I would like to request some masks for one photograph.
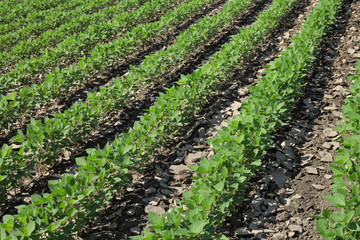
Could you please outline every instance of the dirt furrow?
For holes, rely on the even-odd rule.
[[[298,103],[293,112],[293,120],[284,124],[283,129],[278,131],[275,135],[275,142],[276,148],[270,150],[264,162],[266,170],[254,178],[248,193],[246,201],[238,207],[238,211],[225,223],[229,231],[228,238],[233,239],[272,239],[276,240],[285,239],[322,239],[316,234],[315,221],[308,216],[320,214],[321,209],[328,208],[335,210],[322,196],[331,192],[331,172],[329,166],[339,145],[336,141],[338,133],[331,128],[337,121],[341,120],[341,107],[347,94],[345,90],[349,87],[348,76],[354,73],[354,66],[357,59],[356,51],[358,47],[360,6],[359,2],[346,1],[335,25],[333,31],[329,32],[323,43],[312,73],[306,80],[308,84],[304,89],[305,95]]]
[[[128,130],[129,128],[137,118],[139,112],[147,108],[149,104],[143,105],[148,100],[144,92],[139,95],[139,99],[133,99],[132,106],[128,105],[124,111],[119,111],[102,117],[100,126],[89,136],[84,136],[84,142],[73,147],[73,152],[66,151],[59,157],[59,161],[52,166],[44,168],[44,171],[39,171],[33,179],[28,178],[23,181],[23,185],[17,189],[11,190],[7,203],[0,206],[0,216],[17,212],[14,206],[30,202],[29,196],[33,194],[39,194],[49,191],[47,184],[48,180],[60,179],[63,173],[70,172],[74,173],[75,168],[75,158],[86,154],[85,148],[102,147],[109,141],[114,139],[115,135]],[[114,78],[123,75],[129,71],[131,65],[137,65],[141,63],[145,56],[153,53],[174,43],[177,35],[184,30],[204,17],[213,15],[220,11],[227,0],[218,0],[206,8],[200,13],[196,14],[183,23],[174,30],[159,38],[150,46],[127,58],[129,62],[122,62],[110,67],[108,72],[96,77],[96,81],[88,85],[89,88],[83,89],[68,99],[67,103],[60,105],[55,105],[47,109],[42,109],[36,113],[36,120],[43,120],[46,116],[51,118],[51,113],[56,113],[59,111],[63,111],[77,101],[82,101],[87,98],[86,91],[99,91],[99,87],[110,82]],[[23,120],[21,128],[13,128],[12,132],[0,136],[0,145],[7,144],[11,145],[10,138],[16,135],[19,129],[26,133],[26,121]],[[207,54],[202,51],[199,50],[198,55]],[[150,92],[154,97],[157,91]],[[66,96],[62,96],[65,102]],[[184,68],[183,71],[189,71]]]
[[[106,71],[100,74],[95,72],[86,84],[82,84],[75,87],[70,88],[67,93],[57,97],[56,99],[50,99],[48,103],[44,106],[28,112],[16,121],[12,126],[11,131],[0,129],[0,144],[7,143],[11,137],[17,134],[17,130],[26,130],[26,125],[30,120],[30,118],[39,119],[43,119],[46,117],[51,117],[51,114],[62,112],[71,107],[74,103],[85,100],[87,96],[87,92],[91,92],[98,91],[100,86],[109,84],[114,78],[123,76],[129,71],[131,65],[139,65],[145,57],[174,43],[179,33],[187,29],[191,25],[200,20],[201,18],[215,14],[228,0],[217,0],[203,9],[200,13],[194,14],[181,24],[166,32],[152,41],[152,44],[139,50],[127,57],[111,64]]]
[[[83,232],[80,236],[86,239],[99,239],[102,237],[108,239],[128,239],[129,236],[140,233],[142,227],[148,225],[147,212],[152,211],[156,212],[160,214],[169,209],[181,195],[185,191],[188,189],[192,181],[189,177],[193,174],[186,166],[196,163],[198,159],[212,154],[210,147],[204,142],[211,135],[207,136],[206,129],[217,124],[219,120],[211,117],[217,116],[221,109],[229,108],[226,104],[236,100],[242,99],[246,94],[246,88],[255,81],[257,70],[262,68],[272,59],[276,57],[280,49],[285,46],[288,38],[297,32],[300,22],[296,19],[305,17],[304,12],[305,7],[309,5],[311,1],[302,1],[297,4],[294,11],[286,17],[286,23],[279,27],[268,39],[267,43],[257,49],[244,66],[244,70],[234,74],[236,77],[220,91],[218,95],[210,99],[209,104],[202,110],[196,114],[193,123],[174,139],[163,150],[160,154],[154,157],[154,162],[148,165],[143,173],[136,176],[134,183],[117,196],[112,206],[107,209],[104,217],[104,221],[100,224],[96,224],[90,229]]]
[[[48,191],[47,181],[60,178],[64,172],[72,172],[76,169],[75,162],[75,158],[86,155],[85,149],[90,148],[104,147],[107,142],[112,142],[116,135],[127,131],[144,111],[152,105],[159,92],[164,92],[163,87],[172,85],[175,81],[179,79],[181,74],[186,74],[191,72],[205,61],[225,43],[230,41],[231,35],[236,34],[241,28],[250,24],[254,21],[254,17],[263,9],[265,3],[269,2],[269,0],[259,0],[241,16],[227,25],[205,45],[196,50],[177,66],[169,70],[167,74],[163,76],[155,82],[146,86],[137,94],[139,97],[131,100],[124,110],[114,112],[101,118],[101,125],[88,136],[84,136],[84,142],[73,147],[72,153],[66,151],[59,157],[59,161],[53,165],[50,169],[47,168],[39,174],[33,179],[25,179],[23,188],[13,193],[5,207],[1,207],[1,214],[9,213],[14,211],[13,206],[20,204],[29,199],[29,195]],[[222,9],[222,4],[218,3],[217,7],[214,6],[212,11],[205,16],[213,15]]]

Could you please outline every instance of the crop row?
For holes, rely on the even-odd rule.
[[[100,92],[89,93],[87,98],[84,102],[76,103],[69,109],[63,113],[57,114],[52,118],[46,118],[43,124],[41,120],[33,121],[27,126],[26,137],[21,130],[12,140],[22,144],[18,152],[14,151],[7,159],[8,167],[4,166],[0,174],[7,177],[8,184],[3,183],[3,188],[0,193],[6,196],[6,189],[10,187],[15,187],[20,177],[31,176],[35,165],[39,163],[46,164],[51,164],[55,162],[65,149],[70,150],[70,147],[75,145],[84,140],[84,136],[94,130],[99,123],[112,111],[119,111],[126,106],[126,103],[137,94],[138,90],[143,89],[145,84],[147,85],[156,83],[163,75],[168,73],[195,50],[204,45],[220,31],[220,30],[238,16],[242,11],[251,5],[252,0],[233,0],[225,5],[223,9],[217,14],[211,17],[204,18],[179,35],[175,43],[164,50],[159,51],[147,57],[139,67],[133,67],[131,72],[126,77],[113,79],[111,86],[101,88]],[[31,162],[24,168],[15,168],[9,166],[16,165],[27,162]]]
[[[10,25],[12,26],[16,24],[23,27],[14,32],[8,32],[5,34],[1,34],[0,39],[0,52],[8,50],[19,42],[39,35],[47,30],[51,30],[56,28],[62,24],[67,22],[73,18],[79,16],[80,14],[84,14],[96,12],[100,9],[104,7],[117,1],[118,0],[108,0],[104,1],[98,0],[93,0],[83,5],[83,1],[77,0],[66,2],[66,4],[77,8],[73,10],[69,9],[61,11],[57,8],[47,10],[43,19],[42,19],[37,22],[31,23],[23,26],[21,21],[18,21]],[[63,4],[60,6],[64,8]]]
[[[38,11],[29,13],[24,17],[20,17],[16,18],[16,21],[4,24],[0,24],[0,34],[3,35],[7,33],[9,33],[17,29],[25,26],[31,23],[39,22],[45,19],[49,14],[52,15],[54,10],[59,11],[70,11],[82,4],[80,1],[72,1],[71,3],[67,2],[60,4],[54,8]]]
[[[0,24],[7,23],[14,21],[19,17],[25,16],[30,13],[35,11],[44,10],[55,7],[64,1],[60,0],[27,0],[25,1],[15,5],[13,4],[4,4],[0,9]]]
[[[46,31],[36,38],[34,39],[29,39],[21,41],[7,52],[0,53],[0,66],[13,66],[21,60],[25,61],[33,56],[44,54],[45,49],[50,49],[54,47],[59,43],[72,36],[82,32],[89,28],[91,28],[110,20],[114,17],[125,12],[130,12],[140,7],[144,3],[151,0],[122,0],[117,5],[104,8],[97,12],[90,14],[81,14],[74,18],[69,22],[62,25],[54,29]]]
[[[228,239],[223,235],[214,236],[217,226],[221,225],[225,217],[230,216],[236,205],[244,199],[244,194],[249,178],[255,174],[257,170],[261,169],[261,160],[264,156],[267,149],[273,146],[272,133],[276,128],[281,128],[282,122],[291,118],[290,112],[296,100],[303,94],[302,89],[304,85],[303,79],[310,71],[317,53],[317,49],[325,34],[336,19],[336,14],[341,6],[342,0],[322,0],[307,19],[298,35],[292,40],[293,44],[280,54],[280,57],[270,63],[264,77],[256,85],[250,88],[250,97],[243,102],[241,114],[228,122],[228,126],[221,129],[215,138],[208,141],[214,148],[217,153],[208,160],[202,158],[199,165],[194,165],[189,168],[196,172],[195,180],[190,191],[183,193],[183,200],[177,203],[178,207],[173,207],[170,211],[160,216],[154,213],[149,213],[149,219],[153,225],[144,230],[144,236],[137,236],[132,238],[145,240],[158,239]]]
[[[324,198],[328,200],[333,206],[342,209],[338,212],[332,212],[332,210],[323,210],[321,215],[312,217],[322,219],[315,222],[320,235],[324,235],[324,240],[341,239],[355,240],[360,239],[360,149],[360,60],[357,65],[357,73],[349,79],[354,81],[349,91],[351,95],[347,97],[343,106],[343,113],[344,121],[338,122],[335,128],[342,137],[338,140],[341,145],[333,161],[336,165],[329,166],[333,173],[332,195],[325,195]]]
[[[121,2],[117,7],[116,13],[119,13],[112,22],[103,22],[93,25],[86,32],[79,35],[74,34],[73,36],[62,42],[57,47],[45,51],[44,55],[37,58],[32,58],[28,61],[19,64],[16,69],[7,74],[1,76],[1,82],[6,84],[2,86],[7,89],[14,86],[18,81],[26,83],[28,75],[36,73],[41,73],[40,67],[45,68],[51,63],[56,63],[68,58],[79,55],[81,51],[89,51],[91,47],[105,40],[111,36],[114,37],[119,30],[123,32],[134,27],[139,22],[148,20],[171,7],[180,1],[174,0],[157,0],[149,2],[132,12],[127,13],[123,13],[126,9],[135,8],[142,1],[134,0]],[[87,78],[89,74],[101,69],[105,69],[107,65],[100,65],[100,61],[104,59],[109,61],[109,58],[115,58],[116,50],[121,52],[121,43],[128,40],[133,45],[141,39],[135,35],[142,33],[142,25],[129,32],[128,36],[123,36],[114,43],[97,46],[91,53],[90,57],[80,59],[79,65],[73,65],[65,69],[57,69],[46,77],[44,85],[34,85],[30,88],[22,89],[19,93],[22,107],[29,105],[24,108],[34,107],[36,100],[40,103],[44,102],[46,98],[50,98],[46,92],[49,91],[56,95],[59,87],[66,85],[65,83],[57,83],[58,87],[51,92],[53,86],[59,78],[67,80],[70,85],[75,77],[80,80]],[[40,93],[45,94],[45,98],[39,101],[41,99],[32,99]],[[124,55],[135,50],[131,49],[126,49]],[[29,98],[30,102],[25,101]],[[96,62],[97,66],[93,66]]]
[[[225,81],[243,58],[259,43],[266,37],[277,24],[279,20],[291,7],[295,1],[280,1],[266,12],[260,14],[258,19],[251,27],[243,29],[238,35],[234,37],[234,42],[227,44],[205,65],[191,75],[183,76],[176,87],[167,90],[166,94],[160,94],[156,102],[140,120],[134,124],[134,128],[114,140],[111,146],[107,144],[105,148],[97,150],[93,149],[87,149],[89,156],[75,159],[79,166],[77,175],[64,174],[61,180],[55,181],[49,181],[50,193],[32,196],[33,204],[17,206],[18,214],[14,215],[7,215],[3,217],[3,233],[15,236],[24,236],[24,230],[28,231],[27,235],[32,237],[47,236],[54,238],[75,232],[78,227],[90,221],[99,207],[105,205],[111,197],[112,192],[116,191],[118,187],[125,186],[132,177],[127,171],[143,166],[152,155],[155,148],[164,144],[167,138],[174,135],[187,122],[208,96],[214,93],[220,82]],[[4,152],[10,152],[5,150],[8,147],[4,144]],[[55,230],[61,227],[61,231]]]
[[[80,15],[68,23],[60,26],[52,31],[47,31],[39,37],[33,40],[29,39],[20,43],[14,47],[8,52],[3,52],[0,56],[1,64],[14,64],[19,61],[15,68],[9,71],[8,74],[1,75],[0,81],[9,83],[1,89],[1,92],[11,89],[14,85],[12,80],[22,83],[31,83],[31,77],[38,77],[37,74],[45,74],[46,70],[58,65],[65,60],[76,60],[76,56],[78,57],[88,53],[94,46],[107,40],[111,40],[121,33],[122,33],[142,22],[147,22],[143,17],[130,24],[129,19],[135,17],[139,18],[139,15],[142,11],[146,16],[150,17],[157,13],[155,10],[153,14],[146,13],[146,10],[159,2],[153,1],[152,3],[148,0],[125,0],[114,6],[102,9],[102,11],[87,15]],[[151,3],[142,6],[146,1]],[[34,55],[41,53],[37,58]],[[108,21],[113,17],[113,21]],[[105,3],[110,1],[102,1]],[[73,52],[69,53],[72,49]]]
[[[14,122],[22,114],[51,103],[53,99],[66,93],[71,88],[84,86],[92,75],[96,73],[101,73],[107,70],[109,65],[126,59],[129,55],[139,51],[147,46],[151,46],[156,38],[163,38],[172,31],[177,29],[182,23],[193,16],[202,12],[206,9],[212,7],[208,4],[215,2],[215,0],[206,0],[202,1],[196,0],[189,4],[183,3],[176,9],[167,13],[157,21],[145,24],[141,24],[133,28],[126,34],[111,43],[96,46],[91,52],[90,57],[83,57],[79,59],[79,63],[63,69],[57,68],[54,71],[47,75],[45,81],[41,84],[34,84],[30,87],[23,87],[20,91],[5,95],[0,95],[0,116],[1,120],[0,125],[2,128],[6,128]],[[179,0],[154,0],[131,13],[121,15],[115,23],[120,24],[116,28],[122,27],[126,29],[136,23],[135,18],[139,21],[144,20],[148,20],[168,8],[179,2]],[[78,45],[76,39],[72,42],[69,42],[64,48],[68,49],[68,54],[61,49],[65,56],[73,54],[75,55],[87,45]],[[105,32],[97,32],[95,28],[93,32],[85,37],[91,39],[93,34],[100,35]],[[58,55],[52,61],[59,61]],[[90,42],[99,42],[94,39]],[[11,82],[17,82],[16,78]],[[3,84],[10,84],[9,81]],[[114,28],[111,24],[110,29]],[[19,71],[20,76],[23,73]]]

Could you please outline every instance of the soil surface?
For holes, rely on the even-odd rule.
[[[355,63],[360,59],[357,53],[360,37],[360,1],[346,1],[332,31],[328,33],[322,45],[312,73],[306,80],[307,84],[304,98],[298,100],[296,109],[293,110],[293,120],[285,124],[283,129],[276,132],[276,148],[270,149],[264,163],[266,170],[254,180],[249,190],[246,201],[238,207],[238,211],[226,221],[222,230],[231,239],[272,239],[276,240],[285,239],[322,239],[316,233],[315,220],[308,216],[321,214],[321,209],[331,209],[336,211],[322,196],[331,193],[332,173],[329,166],[339,147],[337,132],[332,129],[336,122],[342,120],[342,106],[348,94],[346,91],[350,85],[347,77],[355,73],[354,69]]]
[[[331,128],[341,117],[341,107],[346,96],[345,90],[348,86],[347,77],[352,71],[355,61],[355,57],[348,53],[348,49],[356,49],[358,40],[352,37],[356,30],[356,3],[346,2],[333,30],[327,36],[321,47],[319,57],[314,66],[314,71],[307,79],[308,84],[305,89],[306,95],[298,100],[297,107],[293,111],[293,121],[284,123],[284,127],[275,134],[276,148],[270,149],[264,162],[265,170],[252,179],[245,203],[239,205],[236,213],[225,221],[223,227],[218,230],[230,239],[318,239],[314,222],[309,216],[320,213],[321,208],[332,208],[321,196],[331,192],[331,174],[329,166],[334,154],[331,150],[335,150],[340,146],[335,140],[339,137]],[[203,157],[208,158],[215,153],[205,141],[215,136],[217,131],[241,111],[241,103],[248,94],[247,88],[262,77],[265,65],[278,56],[279,52],[286,49],[291,38],[300,30],[302,21],[309,15],[319,1],[313,0],[299,3],[293,12],[286,17],[286,22],[271,35],[268,42],[257,49],[251,57],[252,63],[245,63],[244,70],[237,73],[237,77],[233,78],[215,98],[196,116],[192,126],[188,129],[158,156],[154,160],[137,179],[132,186],[128,187],[108,210],[105,223],[96,224],[92,229],[84,230],[81,236],[85,239],[99,239],[105,236],[109,239],[127,239],[132,235],[140,234],[143,227],[149,224],[146,216],[148,212],[164,213],[181,197],[181,193],[189,189],[192,173],[187,166],[195,164]],[[343,79],[339,87],[339,78]],[[338,89],[342,94],[335,93]]]
[[[264,170],[258,173],[251,181],[244,201],[238,205],[233,215],[225,220],[217,233],[226,235],[230,240],[271,239],[322,239],[316,233],[315,221],[309,216],[320,214],[321,209],[329,208],[335,210],[322,196],[331,193],[332,174],[329,167],[339,147],[337,132],[331,128],[342,119],[342,108],[350,83],[347,77],[355,73],[354,66],[360,58],[359,48],[360,34],[360,0],[346,0],[335,24],[322,43],[313,70],[306,79],[307,84],[304,88],[305,95],[299,100],[292,112],[292,120],[285,123],[274,135],[275,148],[269,150],[263,162]],[[100,213],[100,221],[81,229],[75,239],[128,239],[132,236],[141,234],[143,228],[149,225],[147,216],[148,212],[163,213],[169,210],[191,186],[193,172],[187,167],[198,163],[201,158],[208,158],[215,154],[213,148],[205,142],[215,136],[218,130],[241,111],[241,103],[249,94],[248,87],[255,84],[263,75],[266,65],[277,57],[290,44],[290,40],[301,30],[301,25],[320,0],[302,0],[297,3],[292,11],[283,18],[281,24],[267,38],[265,42],[255,49],[229,81],[195,114],[190,124],[164,146],[142,172],[134,173],[134,182],[114,196],[113,202]],[[51,179],[59,179],[63,173],[76,171],[75,158],[86,154],[85,149],[98,146],[102,147],[120,133],[127,131],[144,111],[152,104],[159,93],[164,91],[163,87],[171,87],[181,74],[187,74],[194,71],[202,64],[208,61],[209,57],[243,28],[255,21],[257,15],[271,4],[271,0],[257,0],[255,4],[241,17],[222,29],[219,34],[166,74],[156,84],[146,86],[139,96],[124,110],[105,116],[102,125],[88,137],[79,146],[75,146],[72,153],[64,153],[61,161],[50,168],[46,174],[38,177],[36,182],[28,182],[21,193],[13,193],[7,205],[0,206],[0,216],[15,213],[14,206],[29,202],[29,194],[48,192],[47,181]],[[74,101],[83,101],[87,91],[97,91],[101,85],[108,84],[113,78],[128,73],[130,64],[139,65],[145,56],[174,43],[175,38],[178,34],[203,17],[216,14],[228,0],[219,0],[213,6],[194,16],[177,29],[171,31],[148,48],[131,57],[131,61],[114,64],[109,71],[90,80],[88,85],[82,86],[55,102],[53,106],[30,114],[41,119],[52,112],[68,108]],[[15,129],[0,136],[0,144],[8,142],[15,133]],[[17,128],[23,129],[30,115],[18,122]]]

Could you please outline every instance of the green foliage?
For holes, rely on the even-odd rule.
[[[14,1],[8,0],[10,1],[2,1],[0,4],[0,23],[8,23],[12,22],[18,18],[25,16],[32,13],[34,11],[38,11],[45,10],[49,8],[61,7],[61,3],[64,1],[58,0],[26,0],[19,3],[18,1]]]
[[[144,82],[147,83],[154,82],[165,73],[171,71],[172,67],[177,66],[179,62],[187,58],[190,53],[201,45],[205,44],[224,26],[232,19],[236,18],[238,14],[251,4],[251,0],[234,0],[224,6],[223,10],[216,15],[202,19],[197,23],[193,25],[186,31],[181,33],[177,38],[176,44],[169,46],[166,51],[159,51],[147,57],[139,67],[133,67],[132,71],[124,78],[117,78],[109,87],[101,87],[100,92],[89,93],[86,101],[74,104],[71,108],[60,114],[55,114],[53,118],[45,118],[44,123],[40,121],[32,121],[27,127],[26,135],[21,131],[14,137],[11,140],[21,144],[21,150],[18,152],[13,152],[11,156],[13,163],[25,161],[32,162],[24,169],[13,167],[12,182],[12,188],[19,181],[18,176],[29,176],[33,171],[35,164],[42,163],[44,166],[55,162],[65,149],[69,151],[71,146],[82,141],[84,136],[97,126],[101,117],[112,111],[121,109],[126,105],[126,101],[135,96],[130,92],[136,92],[143,87]],[[134,147],[131,144],[120,148],[120,154],[125,154]],[[183,125],[182,117],[176,116],[176,125]],[[154,107],[167,106],[162,103],[157,102]],[[178,115],[180,111],[175,111],[173,114]],[[154,113],[151,118],[155,119],[156,115]],[[163,130],[160,125],[158,130]],[[214,31],[208,31],[210,27]],[[157,115],[161,116],[162,112]]]
[[[325,195],[324,198],[328,200],[333,206],[341,208],[341,212],[333,212],[330,210],[323,210],[322,215],[313,217],[319,219],[316,223],[319,234],[323,235],[324,239],[353,240],[360,238],[360,162],[360,60],[357,66],[357,74],[349,78],[354,81],[349,91],[352,95],[346,98],[343,110],[344,121],[338,123],[334,128],[343,137],[338,140],[342,147],[338,150],[333,162],[338,165],[330,166],[333,173],[332,195]]]
[[[82,13],[84,14],[94,12],[98,9],[116,0],[106,0],[108,1],[95,0],[86,5],[80,0],[75,1],[68,2],[58,5],[57,7],[41,11],[37,11],[29,14],[24,17],[19,17],[15,21],[5,25],[0,25],[0,33],[3,33],[0,38],[0,51],[7,50],[19,43],[29,42],[27,39],[34,35],[39,35],[43,32],[52,28],[56,28],[65,22],[65,23],[75,17]],[[6,52],[7,54],[2,53],[2,56],[9,56],[12,60],[15,56],[10,57],[9,52]],[[27,52],[30,50],[22,48],[23,52]],[[5,60],[0,57],[1,61]],[[11,30],[15,30],[16,28],[17,30],[12,32]]]
[[[251,88],[249,98],[243,103],[241,115],[237,116],[218,132],[217,137],[208,141],[215,149],[216,155],[207,160],[202,158],[199,166],[192,166],[191,169],[196,172],[191,191],[183,193],[183,200],[178,202],[178,207],[174,207],[168,212],[160,216],[156,216],[157,221],[149,227],[150,232],[146,230],[144,236],[135,236],[134,239],[226,239],[224,235],[214,236],[216,227],[220,226],[225,216],[230,216],[235,204],[242,200],[242,194],[246,187],[248,178],[254,174],[261,166],[261,161],[267,148],[272,146],[271,134],[277,126],[281,127],[281,122],[289,118],[289,113],[297,97],[301,96],[301,89],[304,84],[301,80],[309,71],[317,53],[316,49],[330,25],[334,22],[336,13],[342,1],[331,0],[322,0],[307,19],[301,31],[293,40],[293,44],[277,59],[270,64],[265,76],[256,86]],[[265,35],[264,26],[273,26],[279,18],[289,10],[292,4],[287,2],[275,0],[267,12],[263,13],[255,23],[250,27],[246,36],[257,35],[251,31],[259,24]],[[231,46],[242,46],[239,42],[243,39],[242,32],[235,36]],[[224,51],[216,53],[215,57],[226,56],[226,50],[230,49],[230,44],[223,47]],[[350,219],[352,212],[345,216],[335,216],[339,219]],[[191,85],[191,79],[184,77],[183,82]],[[323,222],[318,225],[323,228],[327,227],[327,222]],[[224,66],[219,72],[224,71]]]
[[[65,174],[61,180],[49,181],[50,193],[31,196],[32,204],[17,206],[18,214],[4,216],[0,226],[0,239],[37,239],[42,238],[61,239],[77,232],[79,228],[95,220],[101,207],[107,204],[116,190],[126,185],[130,180],[129,170],[135,170],[151,157],[154,150],[166,142],[167,137],[174,134],[191,119],[193,112],[201,106],[208,96],[214,93],[221,83],[227,79],[238,66],[240,61],[258,44],[265,38],[278,23],[282,16],[292,8],[294,1],[275,0],[270,9],[261,14],[256,22],[250,27],[243,30],[210,59],[209,63],[202,66],[198,71],[186,76],[182,76],[177,86],[167,89],[166,94],[160,94],[155,104],[135,123],[133,128],[102,149],[87,149],[88,156],[76,159],[79,166],[77,175]],[[305,25],[301,34],[296,37],[293,45],[275,62],[259,85],[251,90],[250,100],[243,105],[243,113],[237,117],[211,141],[217,153],[211,160],[202,159],[200,167],[193,167],[198,173],[192,190],[183,194],[183,200],[169,212],[162,216],[151,213],[149,217],[153,225],[150,230],[144,230],[144,236],[137,236],[136,239],[192,239],[201,237],[201,239],[226,239],[224,235],[214,236],[216,228],[226,216],[230,215],[235,203],[242,200],[241,192],[245,189],[248,178],[259,168],[266,149],[272,145],[270,133],[286,119],[296,97],[303,85],[300,80],[310,68],[316,47],[325,31],[325,27],[330,25],[335,14],[334,8],[339,1],[327,1],[323,0],[313,12],[320,15],[308,21],[313,24],[317,22],[319,31],[308,31],[315,26]],[[29,157],[37,155],[39,151],[34,146],[43,144],[48,137],[46,128],[52,129],[61,146],[66,146],[68,138],[61,134],[63,127],[68,135],[72,131],[67,129],[61,119],[56,119],[52,124],[50,119],[45,119],[49,124],[42,125],[40,121],[32,121],[26,134],[20,132],[14,140],[23,141],[18,154],[25,154]],[[186,14],[197,11],[209,3],[195,0],[187,4],[183,4],[174,12],[179,15],[164,15],[170,17],[166,21],[175,25],[187,18]],[[3,159],[8,159],[9,146],[3,146],[1,151]],[[160,23],[151,24],[153,30],[166,23],[163,17]],[[70,117],[77,121],[85,117],[69,113]],[[86,69],[85,62],[80,61],[79,69]],[[334,6],[323,6],[322,2],[332,2]],[[89,94],[89,98],[96,99],[98,94]],[[285,102],[280,107],[274,102]],[[107,101],[104,96],[98,102]],[[100,111],[101,107],[95,107],[95,111]],[[80,110],[84,105],[76,105]],[[100,92],[107,92],[104,87]],[[15,101],[8,102],[15,105]],[[137,31],[138,36],[143,36]],[[51,142],[50,147],[55,145]]]
[[[58,89],[72,83],[73,84],[65,89],[75,85],[74,80],[83,81],[90,76],[89,74],[106,69],[107,65],[116,52],[113,48],[116,43],[102,44],[103,42],[112,40],[122,33],[129,31],[137,25],[148,21],[170,8],[177,0],[126,0],[111,8],[106,8],[101,12],[75,19],[67,25],[53,31],[48,31],[41,37],[29,43],[25,43],[15,48],[15,52],[11,51],[0,56],[6,63],[17,56],[19,61],[15,68],[11,70],[6,74],[0,76],[0,81],[3,85],[0,89],[0,93],[4,94],[14,87],[25,85],[29,85],[34,77],[38,79],[38,74],[43,74],[53,70],[45,79],[45,86],[41,85],[36,85],[32,87],[27,87],[28,90],[41,92],[46,91],[44,97],[38,96],[37,105],[41,100],[46,102],[51,95],[61,94]],[[132,52],[136,42],[144,39],[134,39],[135,43],[131,43],[132,48],[127,50]],[[81,62],[73,66],[69,64],[76,59]],[[59,78],[64,78],[68,81],[63,80],[61,85],[56,84]],[[41,53],[39,57],[33,57],[28,54]],[[77,32],[85,28],[88,31]],[[23,97],[22,101],[31,100]],[[102,69],[98,61],[102,61]],[[16,53],[17,49],[20,51],[20,55]],[[107,4],[104,0],[101,4]],[[52,91],[51,87],[57,87]],[[27,102],[28,105],[33,102]],[[88,25],[93,22],[94,24]],[[28,59],[22,59],[28,57]]]
[[[134,128],[114,140],[111,146],[107,145],[103,150],[87,149],[87,158],[79,158],[75,160],[80,166],[79,173],[75,175],[66,174],[60,181],[49,181],[50,194],[32,196],[33,204],[28,206],[24,205],[18,207],[18,214],[13,217],[18,220],[12,230],[5,232],[11,236],[21,236],[18,230],[23,228],[28,222],[36,219],[36,225],[31,237],[35,238],[41,235],[48,234],[53,238],[57,238],[61,236],[74,234],[82,226],[93,220],[97,215],[96,211],[102,206],[106,205],[114,192],[120,187],[125,186],[131,178],[128,173],[129,169],[137,169],[138,165],[144,164],[144,160],[152,156],[154,149],[162,145],[168,136],[175,133],[191,117],[193,112],[202,102],[198,101],[193,105],[187,105],[187,99],[182,97],[185,93],[193,98],[197,98],[197,92],[208,90],[203,85],[198,91],[195,84],[190,90],[186,88],[184,92],[175,91],[169,88],[168,94],[162,94],[155,105],[150,108],[148,113],[141,117],[141,121],[135,123]],[[18,154],[24,154],[28,157],[37,156],[34,160],[41,156],[46,156],[47,151],[40,153],[46,140],[50,142],[49,147],[53,146],[55,139],[55,145],[66,146],[61,141],[67,139],[67,136],[56,135],[64,132],[69,135],[72,131],[63,127],[69,126],[56,117],[63,114],[57,114],[54,121],[46,118],[43,125],[40,121],[32,121],[29,126],[25,135],[21,131],[14,140],[23,141],[24,135],[27,139],[22,143]],[[200,0],[183,4],[178,10],[174,11],[174,15],[169,15],[175,25],[187,18],[187,14],[199,11],[209,3]],[[211,23],[213,19],[222,20],[222,25],[226,23],[224,16],[229,18],[229,10],[233,17],[251,1],[237,0],[229,6],[236,6],[237,11],[227,6],[222,13],[213,18],[206,18],[207,23]],[[89,94],[89,99],[93,98],[95,103],[99,104],[105,100],[106,95],[97,98],[98,94]],[[193,225],[189,234],[193,235],[197,233],[203,224],[199,223]],[[69,111],[66,118],[74,117],[73,123],[83,118]],[[197,39],[204,42],[212,35],[206,35]],[[114,93],[119,94],[119,90],[127,88],[113,88]],[[74,105],[81,110],[84,105]],[[196,26],[204,26],[205,20]],[[176,51],[176,47],[171,47],[172,51]],[[100,93],[106,93],[105,87]],[[235,3],[243,3],[244,5],[235,5]],[[102,110],[100,106],[95,109]],[[220,184],[217,189],[222,189]],[[166,22],[166,18],[161,21]],[[92,112],[87,115],[91,116]]]

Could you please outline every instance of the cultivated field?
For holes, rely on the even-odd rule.
[[[0,240],[31,239],[237,239],[299,239],[360,239],[360,0],[68,0],[0,0]]]

